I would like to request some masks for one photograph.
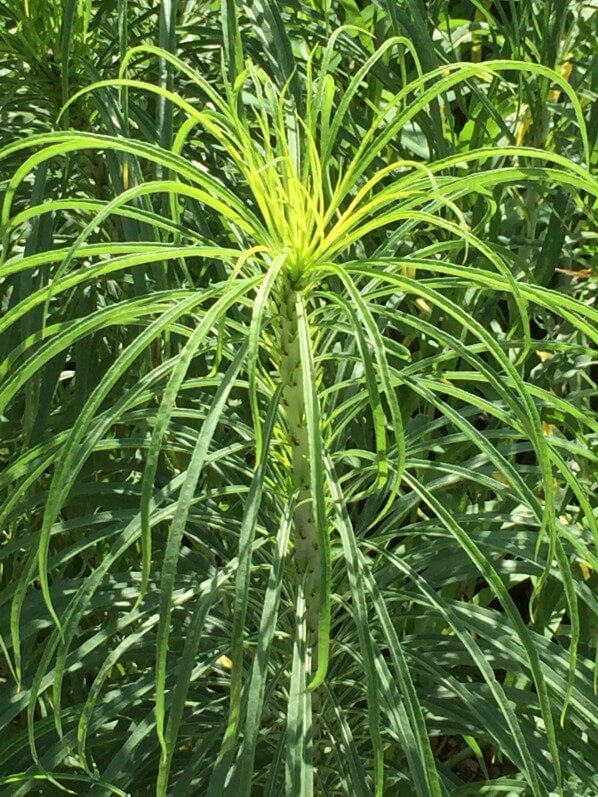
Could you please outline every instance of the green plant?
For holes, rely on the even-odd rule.
[[[170,149],[125,136],[59,131],[6,146],[0,155],[23,161],[6,189],[2,213],[4,278],[43,268],[48,283],[12,304],[0,323],[9,345],[0,393],[10,464],[3,475],[7,620],[4,653],[17,689],[1,704],[6,718],[27,711],[27,724],[1,759],[25,790],[39,777],[69,785],[63,769],[71,755],[87,789],[178,794],[479,794],[482,786],[533,795],[595,789],[596,754],[591,749],[595,597],[587,583],[596,567],[596,526],[588,496],[595,462],[585,445],[597,424],[587,413],[587,389],[559,396],[533,377],[538,355],[576,359],[582,385],[595,338],[595,310],[535,283],[496,231],[519,186],[561,186],[581,214],[593,206],[598,186],[584,166],[557,153],[516,145],[481,130],[476,146],[417,160],[394,154],[404,134],[422,131],[458,87],[474,102],[484,81],[502,84],[515,73],[557,85],[569,101],[586,162],[590,156],[582,108],[566,80],[543,66],[509,60],[442,66],[423,74],[409,40],[390,38],[347,77],[336,69],[338,32],[282,85],[257,66],[229,70],[221,92],[168,51],[144,45],[126,54],[119,79],[103,80],[72,96],[71,104],[92,92],[150,93],[172,104],[175,134]],[[12,213],[14,195],[32,171],[51,159],[90,151],[112,153],[135,180],[112,200],[58,198]],[[9,254],[11,236],[50,213],[65,216],[63,239],[47,251]],[[127,77],[131,65],[155,56],[175,68],[203,99],[195,103],[161,86]],[[395,93],[380,91],[371,75],[386,56],[414,66],[417,76]],[[34,418],[49,367],[62,374],[50,396],[47,429],[30,445],[31,423],[15,433],[17,417]],[[113,218],[135,220],[147,237],[132,241],[116,239]],[[471,786],[458,773],[463,754],[478,760],[487,777]],[[486,772],[488,753],[511,762],[496,783]],[[531,618],[512,593],[519,583],[531,588]],[[68,231],[74,214],[90,213],[90,222]],[[544,318],[558,319],[544,335]]]

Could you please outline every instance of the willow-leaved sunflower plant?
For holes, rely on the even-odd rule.
[[[2,478],[2,521],[8,530],[2,645],[14,690],[2,709],[27,721],[5,756],[16,794],[40,780],[105,793],[245,795],[478,794],[481,787],[537,797],[596,784],[591,747],[595,598],[579,571],[596,569],[596,525],[585,485],[592,472],[584,442],[597,426],[580,404],[535,384],[530,363],[538,352],[589,354],[596,339],[596,312],[573,298],[534,284],[510,247],[491,234],[503,202],[534,184],[536,193],[558,186],[571,194],[581,215],[594,204],[598,186],[586,167],[590,155],[581,103],[564,78],[542,66],[510,61],[451,64],[419,76],[369,108],[366,89],[381,58],[418,57],[408,40],[391,38],[348,75],[337,69],[336,34],[314,52],[289,90],[249,61],[221,93],[172,54],[149,45],[130,50],[116,79],[97,82],[84,92],[118,92],[125,105],[148,95],[171,104],[177,125],[171,150],[131,137],[59,131],[12,143],[0,155],[21,158],[2,204],[3,280],[42,270],[50,279],[7,307],[0,330],[12,347],[2,366],[0,400],[3,417],[33,413],[49,370],[58,362],[63,374],[45,436],[9,440],[13,456]],[[580,159],[513,144],[505,138],[428,159],[401,155],[402,135],[419,130],[430,107],[442,109],[455,89],[507,81],[519,73],[553,82],[566,98],[578,128]],[[111,199],[68,197],[13,209],[31,174],[47,161],[94,151],[115,153],[131,186]],[[195,90],[190,99],[133,77],[140,62],[157,58],[169,63]],[[71,219],[48,250],[19,250],[24,224],[32,231],[48,213]],[[479,761],[485,777],[472,787],[458,771],[463,752]],[[568,336],[537,336],[537,314],[555,319]],[[118,235],[119,222],[133,219],[148,237],[131,242]],[[514,584],[531,584],[530,617],[512,597]],[[442,739],[460,739],[453,756],[437,754]],[[506,763],[498,781],[488,775],[487,758]],[[490,327],[486,313],[497,299],[501,309]],[[148,166],[160,166],[161,179],[144,178]]]

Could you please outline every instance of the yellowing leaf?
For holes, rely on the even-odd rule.
[[[424,299],[419,298],[414,302],[420,311],[421,314],[427,318],[431,316],[432,310],[430,306]]]
[[[591,575],[591,570],[587,563],[583,561],[580,561],[579,564],[582,574],[584,581],[588,581],[590,579]]]
[[[496,480],[509,487],[512,487],[512,483],[509,478],[499,471],[492,472],[492,477]]]
[[[532,116],[529,108],[526,108],[522,119],[517,128],[516,135],[516,141],[517,147],[521,145],[530,126],[532,121]]]
[[[573,69],[573,60],[574,54],[570,52],[563,63],[560,70],[560,75],[568,82]],[[549,102],[557,102],[562,90],[557,88],[550,91],[548,95]]]

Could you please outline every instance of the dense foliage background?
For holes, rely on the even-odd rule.
[[[596,9],[586,0],[407,0],[221,3],[190,0],[0,0],[0,308],[0,780],[3,794],[320,795],[598,795],[596,433],[596,227]]]

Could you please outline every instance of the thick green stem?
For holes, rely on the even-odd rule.
[[[297,289],[287,282],[283,290],[280,304],[281,320],[281,351],[280,375],[283,383],[282,400],[286,415],[286,423],[291,453],[291,487],[298,495],[294,519],[295,543],[295,559],[297,578],[303,582],[310,644],[316,645],[320,607],[320,583],[321,555],[313,509],[308,434],[306,421],[305,404],[296,304],[297,298]]]

